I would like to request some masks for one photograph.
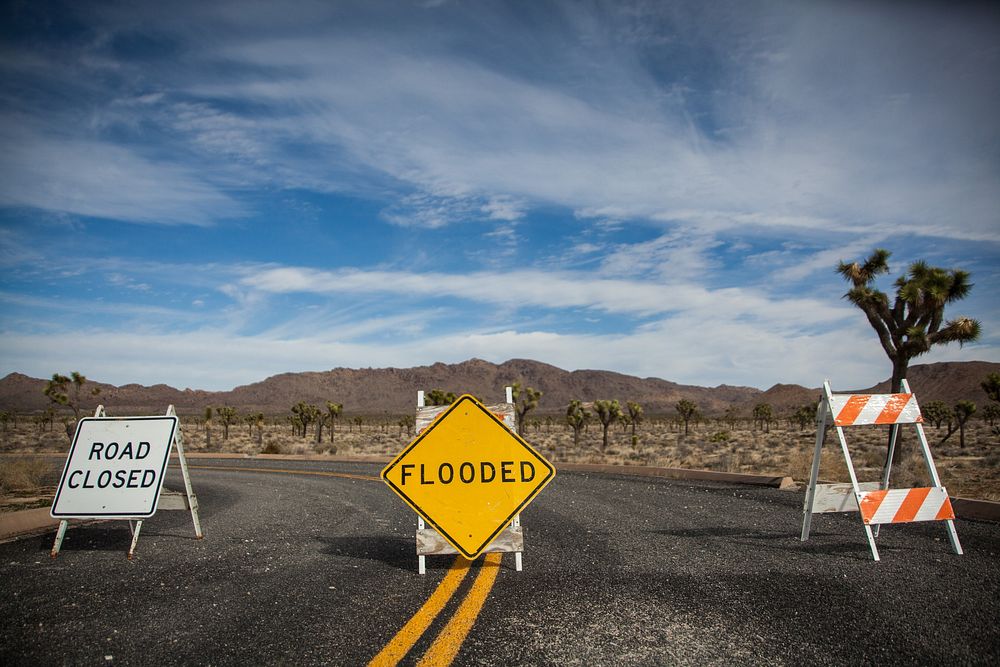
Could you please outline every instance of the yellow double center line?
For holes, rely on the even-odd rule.
[[[498,575],[502,553],[492,553],[487,555],[471,588],[456,611],[418,663],[422,667],[433,667],[450,665],[472,627]],[[470,569],[470,561],[457,556],[454,563],[433,593],[421,607],[380,652],[369,663],[369,667],[386,667],[396,665],[423,635],[451,598]]]
[[[444,667],[452,663],[474,624],[499,573],[502,553],[491,553],[486,555],[472,586],[454,614],[437,636],[418,664],[422,667]],[[370,662],[369,667],[386,667],[398,664],[424,634],[459,589],[460,585],[470,570],[471,562],[458,555],[442,580],[431,595],[410,619]],[[382,481],[379,477],[334,472],[229,466],[189,466],[194,469],[228,470],[334,477],[372,481]]]

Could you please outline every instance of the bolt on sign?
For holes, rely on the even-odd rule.
[[[463,395],[416,437],[412,443],[382,470],[381,476],[388,486],[466,558],[475,559],[555,475],[555,468],[519,436],[504,425],[503,421],[472,396]]]
[[[177,416],[105,418],[84,418],[79,422],[50,513],[55,518],[147,518],[155,513],[178,423]]]

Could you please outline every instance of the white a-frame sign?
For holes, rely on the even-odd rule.
[[[183,449],[179,419],[172,404],[163,416],[107,417],[103,406],[98,407],[93,418],[84,418],[79,421],[50,513],[52,517],[61,520],[51,553],[53,558],[58,555],[70,519],[127,519],[133,536],[127,557],[132,558],[136,548],[143,520],[153,516],[157,509],[172,510],[190,510],[197,539],[203,537],[199,519],[197,498],[193,491]],[[163,483],[171,452],[175,445],[185,485],[185,493],[163,491]]]

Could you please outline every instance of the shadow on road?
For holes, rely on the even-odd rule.
[[[415,553],[415,545],[412,539],[380,535],[358,536],[345,537],[317,537],[316,539],[324,545],[320,552],[324,554],[342,557],[378,561],[395,568],[405,570],[415,570],[417,565],[417,557]]]

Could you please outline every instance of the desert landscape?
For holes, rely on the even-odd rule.
[[[559,370],[563,385],[557,387],[548,366],[522,360],[509,363],[547,389],[524,418],[523,436],[551,462],[665,467],[789,476],[801,485],[808,477],[817,433],[812,415],[820,390],[780,384],[764,392],[746,387],[689,388],[655,379],[642,379],[596,371],[581,372],[587,383],[574,385],[574,374]],[[252,389],[238,388],[224,396],[191,392],[206,404],[179,407],[185,451],[263,456],[283,455],[385,459],[398,453],[414,437],[412,411],[350,411],[338,403],[293,401],[305,391],[300,381],[310,382],[307,395],[325,390],[315,385],[318,374],[292,374],[277,377],[283,387],[267,389],[273,378]],[[975,393],[979,379],[999,368],[1000,364],[970,363],[915,366],[911,381],[927,416],[924,427],[943,482],[953,496],[1000,501],[1000,435],[991,409],[981,409],[965,423],[964,443],[955,418],[930,419],[932,405],[940,409]],[[0,503],[6,511],[25,504],[46,505],[71,440],[73,418],[67,411],[11,408],[10,376],[0,382],[0,396],[5,397],[1,442]],[[414,386],[453,388],[495,386],[510,369],[476,360],[460,364],[391,371],[400,381],[373,388],[384,371],[355,372],[354,383],[382,399],[368,404],[400,407],[393,402],[407,401]],[[847,430],[853,462],[862,481],[878,479],[885,457],[888,427],[859,427]],[[927,483],[914,428],[904,426],[893,472],[894,486],[913,486]],[[831,431],[824,447],[821,479],[847,482],[847,471]],[[553,398],[564,400],[571,392],[580,397],[581,421],[576,435]],[[146,397],[135,386],[112,389],[129,395],[130,402],[161,402],[175,389],[161,387],[148,388]],[[608,419],[607,444],[595,404],[616,392],[620,413]],[[20,376],[12,379],[34,404],[45,383]],[[89,402],[105,401],[109,414],[143,414],[114,406],[114,391],[104,390]],[[219,405],[241,392],[255,399],[249,408]],[[686,425],[678,406],[684,403],[695,408]],[[360,395],[356,386],[353,393],[330,388],[326,396]],[[628,403],[643,409],[638,419],[629,419]],[[280,401],[291,407],[280,413],[274,405]],[[975,401],[985,408],[990,402],[982,395]],[[485,377],[468,377],[477,367]],[[877,385],[870,392],[886,391]]]

